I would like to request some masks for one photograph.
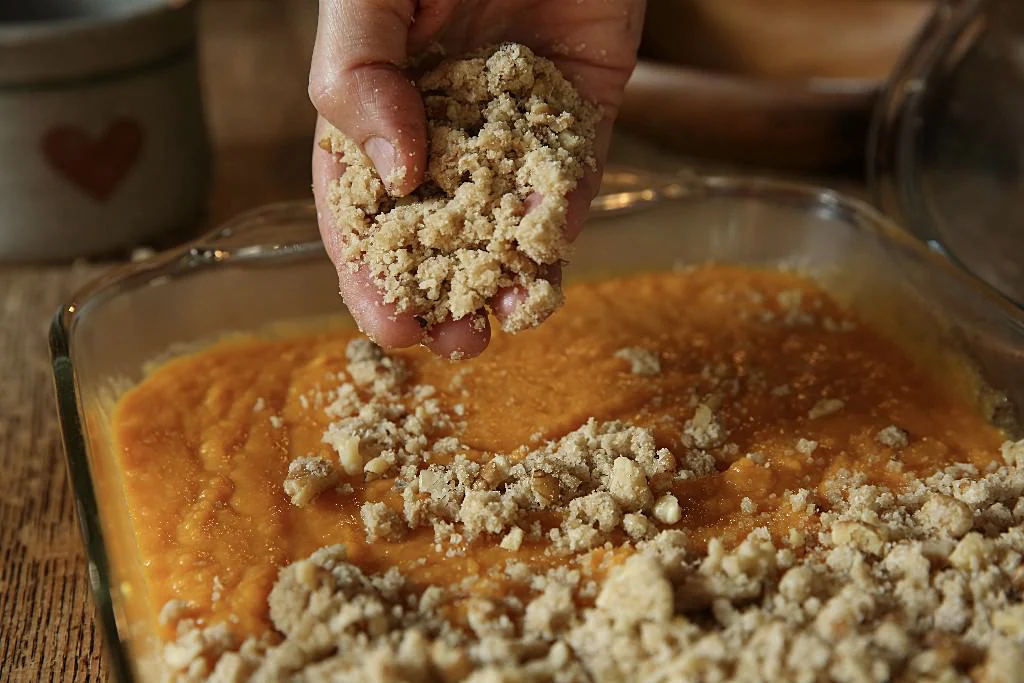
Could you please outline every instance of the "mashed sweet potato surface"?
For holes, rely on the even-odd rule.
[[[1004,437],[811,283],[793,274],[711,265],[680,273],[645,274],[571,286],[564,309],[538,328],[513,336],[498,332],[482,358],[453,364],[418,349],[380,354],[347,329],[304,338],[228,340],[162,366],[120,400],[113,420],[126,491],[151,605],[173,604],[198,626],[224,623],[237,639],[274,630],[267,599],[282,569],[326,546],[344,545],[346,561],[369,576],[398,569],[410,594],[434,585],[453,592],[446,614],[463,624],[478,597],[517,596],[524,604],[537,592],[508,572],[509,561],[536,575],[567,565],[580,569],[597,587],[575,595],[579,605],[591,605],[607,572],[660,532],[682,530],[690,552],[703,557],[709,544],[733,549],[758,528],[799,557],[823,529],[819,514],[851,484],[893,491],[959,462],[984,470],[998,460]],[[356,420],[378,394],[389,397],[398,435],[373,436]],[[475,473],[453,506],[424,508],[436,480],[468,468]],[[283,484],[295,460],[327,469],[299,506]],[[578,454],[598,442],[613,455],[590,461],[595,481],[561,466],[556,451]],[[162,634],[172,640],[177,620],[164,615]],[[501,477],[488,480],[488,463],[500,456]],[[638,455],[651,437],[658,461]],[[350,368],[369,362],[369,379]],[[346,385],[352,388],[346,406],[337,405]],[[471,518],[470,500],[486,513]]]

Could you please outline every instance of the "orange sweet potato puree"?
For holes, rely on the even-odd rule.
[[[590,419],[621,419],[652,428],[659,444],[681,455],[683,424],[693,416],[695,396],[713,403],[716,418],[728,432],[726,444],[713,449],[718,474],[674,484],[684,514],[679,524],[699,544],[714,536],[735,543],[755,526],[767,526],[776,537],[812,523],[792,510],[783,493],[803,488],[822,491],[844,470],[863,473],[868,480],[890,486],[957,461],[986,466],[998,452],[1002,435],[918,370],[898,349],[862,325],[837,329],[853,319],[811,283],[791,274],[716,266],[680,273],[646,274],[570,287],[565,308],[538,329],[512,336],[496,333],[487,352],[478,359],[453,364],[418,349],[395,352],[412,363],[415,381],[436,386],[445,407],[463,404],[467,427],[460,437],[479,459],[566,434]],[[498,547],[496,538],[477,542],[464,557],[448,557],[434,551],[432,531],[423,529],[398,542],[366,543],[358,511],[364,500],[401,504],[388,479],[365,484],[352,477],[353,493],[327,492],[306,508],[293,507],[281,488],[290,460],[308,454],[335,455],[320,439],[329,421],[314,397],[339,384],[350,329],[279,341],[255,338],[222,342],[202,352],[168,362],[122,398],[114,414],[115,436],[151,606],[158,608],[173,597],[193,602],[210,623],[228,619],[241,634],[268,629],[266,598],[280,568],[327,544],[346,543],[353,562],[371,571],[398,566],[415,585],[446,584],[481,574],[513,557],[541,567],[561,561],[528,542],[514,554]],[[652,377],[631,374],[629,363],[614,354],[624,347],[642,347],[660,354],[662,372]],[[874,435],[894,423],[912,435],[910,447],[897,451],[880,445]],[[845,402],[838,412],[812,420],[807,413],[824,397]],[[819,442],[811,459],[795,448],[800,438]],[[481,580],[479,591],[505,591],[501,580]],[[756,512],[743,511],[744,497],[756,505]],[[794,300],[804,314],[793,319]]]

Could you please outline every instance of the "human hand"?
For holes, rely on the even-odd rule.
[[[521,43],[554,62],[584,98],[602,108],[595,144],[596,169],[588,172],[570,197],[566,229],[571,240],[578,235],[590,202],[597,191],[623,89],[635,63],[643,17],[644,0],[600,0],[588,3],[552,0],[322,0],[310,76],[310,97],[319,114],[315,141],[320,141],[327,120],[363,149],[393,194],[406,195],[422,183],[427,165],[427,131],[422,98],[403,69],[409,58],[436,43],[443,47],[447,56],[458,56],[490,44],[508,41]],[[345,169],[336,157],[315,144],[312,161],[313,183],[321,233],[327,252],[338,270],[341,296],[363,331],[383,347],[405,347],[421,342],[424,332],[412,314],[397,314],[394,305],[383,303],[381,293],[363,270],[353,273],[343,259],[338,231],[334,230],[326,199],[328,187]],[[428,348],[446,358],[457,352],[465,358],[479,354],[489,342],[490,328],[475,329],[468,319],[440,323],[429,330]],[[512,312],[521,295],[512,288],[496,295],[490,306],[499,319]],[[549,275],[554,281],[561,277],[556,266]],[[392,175],[400,167],[406,168],[406,174]]]

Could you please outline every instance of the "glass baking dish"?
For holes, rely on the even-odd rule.
[[[1024,314],[972,276],[958,269],[864,204],[827,190],[776,182],[714,178],[664,178],[622,171],[610,173],[577,248],[569,275],[576,278],[600,277],[641,270],[671,269],[711,261],[800,270],[814,278],[867,321],[966,394],[990,419],[1015,433],[1024,399]],[[100,621],[108,643],[112,673],[118,680],[149,680],[158,676],[151,663],[155,636],[148,632],[141,575],[128,515],[122,498],[109,427],[110,410],[121,392],[143,378],[147,365],[233,332],[265,330],[286,323],[343,316],[334,270],[320,246],[312,204],[271,205],[244,215],[186,247],[112,272],[79,293],[53,320],[50,341],[61,428]]]
[[[1018,0],[962,0],[942,3],[898,64],[878,104],[867,154],[867,168],[874,202],[899,224],[961,266],[977,275],[1024,308],[1024,229],[1024,116],[1024,4]]]

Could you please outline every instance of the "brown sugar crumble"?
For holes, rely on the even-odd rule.
[[[621,514],[615,499],[595,493],[582,497],[570,529],[588,529],[581,542],[562,544],[565,551],[587,550],[622,522],[635,544],[632,556],[611,568],[593,600],[581,600],[580,572],[523,576],[536,591],[530,601],[482,599],[471,607],[468,631],[445,616],[446,590],[411,593],[397,570],[369,575],[347,561],[344,546],[327,547],[283,570],[270,596],[271,619],[284,640],[274,645],[253,637],[239,644],[222,626],[200,627],[186,616],[178,622],[178,640],[166,647],[165,660],[182,680],[273,680],[297,676],[299,680],[408,681],[549,681],[746,680],[937,681],[953,680],[1016,681],[1024,661],[1024,606],[1018,601],[1024,574],[1024,441],[1004,445],[1005,463],[986,475],[969,466],[953,466],[894,493],[874,485],[853,483],[819,519],[817,538],[777,544],[765,528],[756,528],[732,551],[713,538],[704,554],[696,553],[685,533],[659,528],[644,514]],[[454,517],[484,533],[499,534],[514,516],[493,492],[467,491]],[[515,552],[526,535],[518,525],[500,543]],[[642,510],[649,501],[644,493],[626,498],[627,506]]]
[[[545,279],[546,270],[569,257],[570,246],[565,233],[568,195],[595,163],[593,145],[599,109],[583,100],[552,62],[517,44],[501,44],[467,58],[443,62],[416,81],[423,95],[427,117],[429,163],[425,181],[408,197],[394,198],[358,146],[333,129],[320,143],[327,150],[341,155],[347,168],[329,190],[329,202],[344,245],[344,256],[354,270],[364,266],[381,288],[386,302],[395,304],[399,312],[411,312],[430,326],[448,319],[458,320],[487,309],[490,300],[501,288],[518,287],[524,300],[501,324],[505,331],[514,332],[535,326],[562,304],[561,288]]]
[[[557,367],[568,376],[544,386],[564,412],[545,423],[523,425],[506,441],[492,435],[495,424],[486,420],[491,385],[510,401],[494,409],[497,420],[532,395],[492,378],[535,335],[553,335],[535,343],[545,350],[608,317],[616,289],[605,283],[581,285],[592,297],[530,335],[494,338],[497,360],[479,359],[459,369],[411,351],[387,353],[363,338],[352,339],[328,364],[315,354],[307,361],[317,385],[285,403],[287,438],[307,437],[288,452],[281,479],[311,498],[301,507],[283,505],[327,527],[352,513],[356,534],[345,543],[312,543],[275,567],[265,592],[266,629],[241,630],[188,595],[174,595],[159,617],[171,632],[162,657],[168,680],[432,682],[833,681],[1017,681],[1024,666],[1024,441],[1009,441],[972,414],[956,411],[915,374],[887,384],[870,379],[908,371],[906,360],[810,285],[793,290],[795,275],[749,275],[715,266],[682,274],[639,276],[631,289],[665,305],[657,314],[671,315],[673,299],[719,301],[716,316],[701,307],[664,322],[666,330],[694,324],[658,347],[629,320],[619,320],[601,345],[560,346],[573,360]],[[641,348],[663,361],[658,373],[626,377],[618,350]],[[577,409],[567,394],[597,376],[586,410]],[[807,316],[759,315],[798,302]],[[280,394],[267,387],[252,387],[280,406]],[[318,474],[322,469],[337,476],[324,487]],[[419,556],[397,562],[407,546]],[[898,474],[887,470],[894,458],[904,466]],[[228,578],[220,602],[233,598]],[[714,337],[726,320],[737,326]]]
[[[337,469],[331,461],[322,457],[302,457],[291,462],[288,469],[288,475],[282,484],[293,505],[304,506],[311,502],[324,491],[336,485],[340,479]]]
[[[631,373],[635,375],[644,376],[653,376],[658,375],[661,371],[661,365],[660,360],[657,354],[648,350],[638,347],[626,347],[616,352],[616,357],[623,359],[629,364]]]

